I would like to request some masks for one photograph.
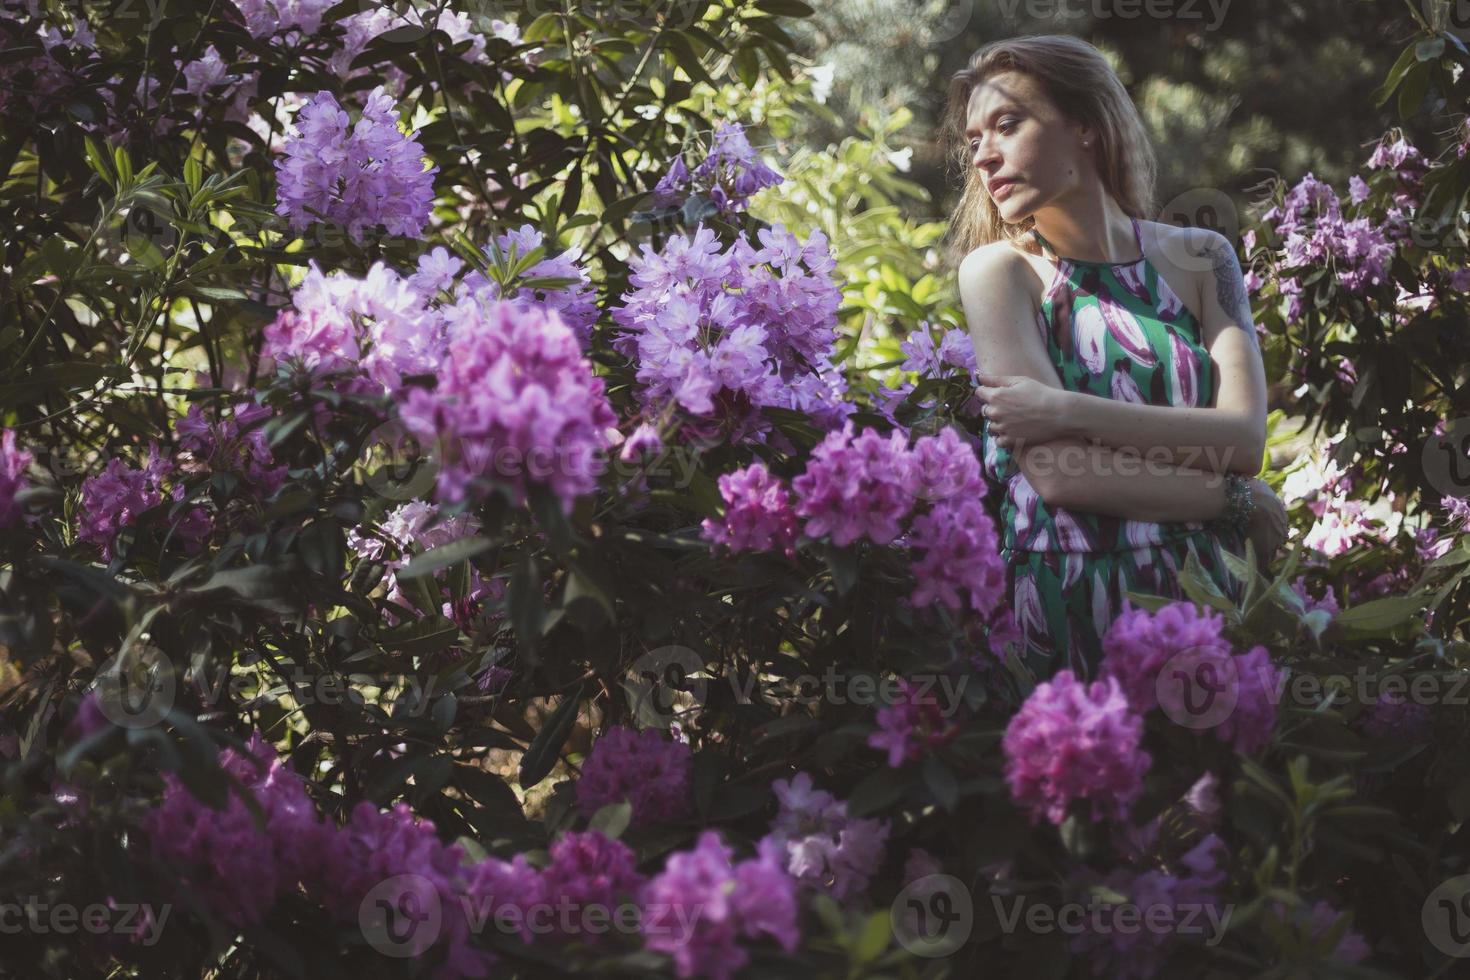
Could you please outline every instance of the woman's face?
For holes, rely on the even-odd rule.
[[[1065,117],[1027,74],[1010,71],[985,78],[971,93],[966,133],[973,165],[982,172],[989,193],[1002,220],[1014,224],[1066,196],[1080,185],[1091,168],[1089,148],[1082,146],[1082,140],[1096,141],[1091,131]],[[997,186],[994,181],[1009,181]]]

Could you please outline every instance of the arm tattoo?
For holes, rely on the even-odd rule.
[[[1224,312],[1235,319],[1251,340],[1252,344],[1256,344],[1255,328],[1251,316],[1250,302],[1244,285],[1242,272],[1234,249],[1227,240],[1222,238],[1211,243],[1206,253],[1212,257],[1217,294],[1217,301]]]

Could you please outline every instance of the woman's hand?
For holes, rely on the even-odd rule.
[[[1251,485],[1255,504],[1247,534],[1248,539],[1253,543],[1260,571],[1267,575],[1270,562],[1287,539],[1288,523],[1285,506],[1268,484],[1258,478],[1252,478]]]
[[[976,372],[981,384],[976,387],[976,394],[985,404],[983,411],[989,425],[989,431],[1000,447],[1010,450],[1022,444],[1039,444],[1067,435],[1064,416],[1070,392],[1023,375],[993,375]]]

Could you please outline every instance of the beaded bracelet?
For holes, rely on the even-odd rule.
[[[1231,473],[1225,475],[1226,491],[1226,505],[1222,515],[1206,523],[1206,528],[1217,534],[1236,534],[1243,537],[1247,534],[1255,505],[1251,479],[1240,474]]]

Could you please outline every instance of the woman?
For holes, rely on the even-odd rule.
[[[953,79],[946,128],[967,178],[954,225],[960,291],[980,369],[985,477],[1005,489],[999,506],[1012,598],[1029,665],[1042,677],[1066,666],[1092,677],[1102,654],[1100,637],[1125,605],[1124,590],[1184,598],[1179,579],[1191,555],[1223,594],[1238,600],[1239,589],[1221,557],[1222,548],[1243,555],[1249,537],[1264,564],[1285,539],[1285,512],[1268,485],[1257,479],[1264,451],[1266,400],[1264,370],[1239,266],[1232,244],[1214,231],[1182,229],[1143,219],[1153,208],[1155,161],[1138,113],[1118,78],[1095,47],[1070,36],[1037,36],[994,42],[981,49]]]

